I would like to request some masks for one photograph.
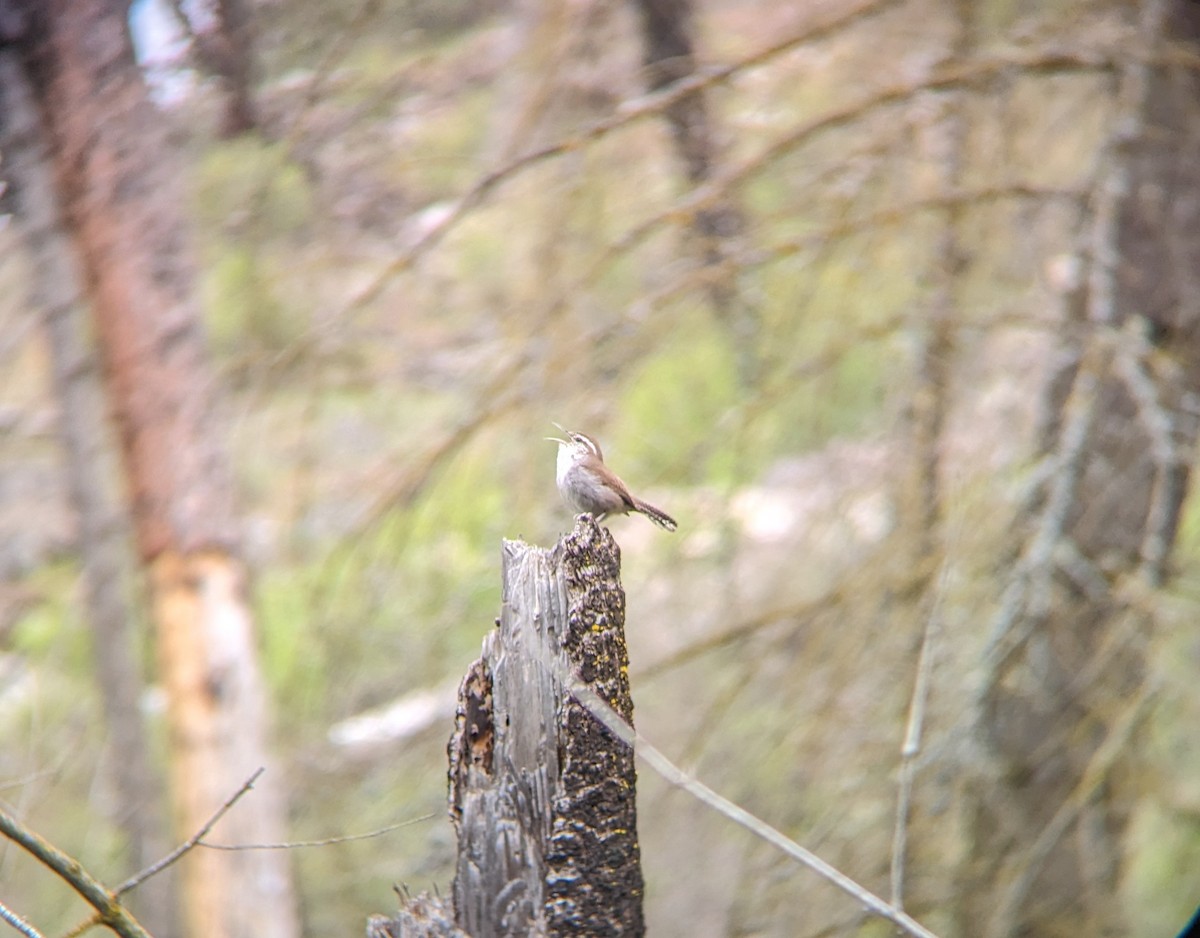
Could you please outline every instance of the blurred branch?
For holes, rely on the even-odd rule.
[[[96,910],[96,924],[103,924],[125,938],[151,938],[131,914],[120,904],[117,893],[111,893],[98,881],[89,874],[76,859],[64,853],[20,823],[5,811],[0,810],[0,833],[22,847],[66,882]]]
[[[29,938],[43,938],[43,936],[31,925],[20,916],[13,912],[0,902],[0,919],[1,919]]]
[[[911,223],[915,216],[952,206],[977,206],[1012,200],[1050,200],[1080,204],[1087,194],[1078,189],[1015,183],[948,193],[889,206],[825,226],[766,248],[753,248],[724,263],[745,269],[768,265],[804,252],[826,250],[834,243],[880,228]],[[779,396],[793,390],[796,382],[817,377],[865,343],[887,339],[913,322],[913,313],[908,310],[842,332],[824,348],[792,362],[760,384],[751,395],[719,417],[717,428],[727,431],[750,422],[777,401]],[[703,286],[710,277],[722,275],[720,270],[690,267],[677,276],[632,301],[617,320],[581,333],[577,347],[590,347],[629,323],[647,319],[650,312]],[[630,232],[608,248],[572,286],[567,295],[592,282],[604,268],[635,247],[659,226],[678,218],[668,210]],[[1031,317],[1010,314],[992,319],[990,324],[1034,328],[1057,329],[1057,325]],[[713,432],[697,451],[697,459],[724,436]]]
[[[120,884],[112,894],[115,898],[135,888],[140,884],[173,864],[189,851],[198,845],[200,841],[245,793],[249,791],[266,769],[260,767],[245,781],[241,787],[220,806],[203,826],[192,837],[158,861]],[[73,938],[84,933],[96,925],[106,923],[102,917],[95,916],[80,923],[67,932],[64,938]]]
[[[878,0],[861,5],[820,25],[805,30],[725,66],[698,71],[693,75],[660,91],[626,102],[616,113],[574,135],[529,152],[482,176],[432,225],[394,257],[328,321],[341,323],[379,297],[392,279],[407,271],[500,186],[523,172],[550,159],[580,150],[635,122],[661,115],[666,108],[699,90],[721,83],[806,43],[825,38],[866,17],[890,8],[895,0]],[[1053,74],[1076,71],[1103,72],[1114,68],[1114,59],[1102,52],[1022,51],[937,70],[917,80],[874,91],[856,101],[800,126],[756,156],[724,171],[692,191],[668,210],[628,233],[590,267],[598,272],[613,258],[623,255],[668,221],[690,218],[718,203],[725,194],[822,132],[838,129],[925,91],[974,87],[1011,72],[1032,71]],[[709,267],[704,277],[694,279],[691,284],[708,286],[729,273],[729,262]],[[945,207],[964,197],[952,193],[940,203]],[[1015,194],[1035,188],[1016,185],[1007,188]],[[303,337],[291,345],[297,348],[304,347]]]
[[[624,103],[612,116],[597,122],[577,134],[529,152],[484,175],[438,220],[383,268],[368,285],[352,298],[333,319],[338,321],[375,300],[393,278],[411,267],[417,259],[442,240],[474,207],[483,202],[492,191],[514,176],[553,157],[576,151],[638,121],[660,115],[671,106],[703,89],[723,83],[745,71],[760,66],[801,45],[828,37],[866,18],[898,4],[896,0],[871,0],[817,25],[808,28],[725,66],[697,70],[693,75],[662,90]]]
[[[668,223],[687,219],[717,204],[727,193],[822,132],[845,126],[882,108],[900,103],[923,91],[954,88],[987,81],[1018,65],[1031,68],[1036,64],[1049,71],[1102,70],[1110,64],[1104,59],[1054,53],[1015,60],[1005,59],[988,60],[953,69],[947,73],[877,91],[852,104],[801,125],[757,155],[732,166],[622,236],[607,249],[590,268],[588,277],[627,253]],[[951,210],[975,203],[999,201],[1006,198],[1051,198],[1080,199],[1084,193],[1071,189],[1014,183],[965,191],[953,191],[878,210],[859,218],[836,224],[784,242],[776,248],[756,250],[727,262],[747,267],[750,263],[764,264],[821,245],[832,238],[845,237],[878,226],[906,221],[915,213],[938,210]]]
[[[946,590],[949,565],[948,558],[943,563],[938,587],[932,597],[932,606],[926,618],[902,748],[891,866],[891,902],[897,908],[903,908],[904,877],[912,790],[917,758],[920,752],[933,663],[933,644],[940,630],[941,602]],[[922,570],[912,577],[914,587],[918,589],[925,580]]]
[[[744,640],[782,621],[805,619],[842,602],[845,597],[845,585],[840,585],[815,600],[773,609],[740,621],[730,628],[703,637],[643,667],[633,669],[633,676],[640,680],[651,680],[721,648]]]
[[[917,324],[919,339],[915,388],[907,404],[913,454],[911,481],[902,487],[903,503],[912,504],[910,524],[916,539],[912,563],[932,576],[931,563],[944,550],[943,439],[949,406],[948,393],[957,342],[962,281],[970,263],[963,235],[964,203],[948,200],[940,210],[941,223],[934,251],[933,288],[924,322]],[[931,595],[922,583],[915,588],[928,596],[929,607],[919,654],[901,756],[891,863],[891,901],[897,908],[903,907],[908,828],[916,761],[920,748],[932,666],[932,652],[947,575],[947,560],[942,566],[941,581]],[[963,185],[970,120],[965,91],[957,90],[939,96],[940,113],[936,113],[926,130],[925,142],[930,160],[940,173],[939,191],[957,193]],[[972,0],[953,0],[948,4],[952,29],[946,58],[957,66],[970,61],[975,42]]]
[[[286,134],[284,151],[290,151],[302,125],[312,107],[316,104],[318,96],[329,77],[355,41],[361,36],[369,22],[382,8],[382,0],[363,0],[350,22],[338,35],[316,67],[306,89],[301,105]]]
[[[1147,338],[1148,322],[1130,320],[1122,333],[1124,340],[1118,346],[1114,364],[1116,377],[1123,382],[1136,406],[1138,419],[1151,444],[1158,469],[1152,488],[1150,506],[1141,548],[1142,572],[1150,584],[1161,586],[1175,526],[1175,516],[1172,508],[1183,498],[1184,477],[1188,463],[1175,442],[1174,422],[1163,398],[1163,382],[1150,373],[1155,358],[1164,366],[1159,370],[1179,370],[1165,355],[1155,356],[1153,348]]]
[[[808,234],[784,240],[772,247],[750,252],[742,262],[747,265],[764,265],[821,246],[832,239],[842,239],[879,228],[912,222],[914,216],[929,212],[963,208],[1000,202],[1007,200],[1058,200],[1079,203],[1087,194],[1079,189],[1048,186],[1037,186],[1021,183],[1013,183],[951,192],[881,208],[860,216],[841,221]]]
[[[846,238],[879,228],[909,222],[913,216],[928,212],[958,209],[1012,199],[1077,201],[1083,198],[1084,192],[1069,188],[1012,183],[951,192],[889,206],[818,228],[809,233],[781,241],[771,247],[747,249],[714,265],[717,277],[731,268],[741,271],[767,265],[803,252],[829,246],[830,242]],[[768,165],[761,155],[742,163],[676,202],[664,211],[647,219],[610,244],[573,285],[575,290],[592,282],[605,269],[632,251],[665,226],[688,218],[714,204],[731,188],[741,184],[756,172]]]
[[[1106,56],[1083,52],[1071,54],[1050,50],[979,59],[938,68],[918,79],[875,89],[849,103],[803,123],[778,139],[757,155],[713,177],[711,181],[695,189],[674,207],[675,213],[693,214],[716,203],[726,191],[745,182],[759,171],[791,153],[820,134],[850,126],[881,111],[907,102],[916,95],[926,92],[972,89],[1010,73],[1035,72],[1050,74],[1111,71],[1118,63]],[[957,202],[948,200],[943,207],[952,208]]]
[[[970,262],[963,240],[963,204],[950,202],[941,210],[942,220],[934,251],[933,276],[934,282],[925,323],[918,327],[920,346],[917,357],[916,386],[908,404],[914,454],[912,488],[916,548],[914,561],[919,564],[934,556],[939,547],[943,509],[941,440],[949,406],[947,395],[956,344],[960,286]],[[965,93],[959,90],[939,95],[941,110],[927,129],[930,160],[940,170],[942,191],[957,192],[962,186],[970,119]],[[947,54],[954,63],[968,62],[975,43],[970,0],[955,0],[950,4],[954,34]]]
[[[1107,737],[1093,755],[1074,789],[1045,826],[1035,842],[1022,854],[1014,860],[1012,869],[1021,871],[1004,892],[988,930],[989,938],[999,938],[1015,933],[1016,916],[1050,852],[1105,783],[1115,764],[1127,754],[1132,736],[1160,689],[1158,679],[1151,679],[1126,709]]]
[[[524,352],[511,356],[475,396],[475,404],[466,409],[466,415],[420,455],[419,461],[409,466],[403,475],[393,480],[375,500],[363,519],[350,534],[350,538],[356,540],[379,523],[391,511],[411,505],[431,481],[437,471],[472,439],[476,433],[492,419],[515,406],[517,400],[507,394],[514,380],[528,366],[529,355]]]
[[[1050,602],[1048,593],[1056,565],[1052,560],[1074,503],[1105,374],[1109,373],[1117,343],[1114,328],[1119,257],[1119,210],[1129,180],[1124,151],[1126,142],[1140,133],[1144,121],[1142,110],[1145,82],[1145,63],[1131,55],[1125,59],[1116,114],[1101,157],[1098,181],[1087,197],[1092,211],[1084,217],[1087,267],[1087,321],[1091,325],[1065,395],[1057,410],[1061,428],[1057,435],[1057,446],[1044,457],[1045,483],[1038,487],[1042,500],[1036,526],[1006,588],[984,652],[985,675],[975,699],[982,703],[1000,680],[1003,665],[1044,618]]]
[[[731,339],[739,385],[753,387],[761,366],[759,333],[761,329],[760,304],[752,301],[737,269],[725,267],[723,262],[746,232],[746,214],[740,202],[728,194],[724,200],[692,215],[689,226],[694,256],[705,266],[722,266],[729,274],[711,281],[706,292],[711,309]],[[691,77],[698,67],[695,49],[695,6],[692,0],[635,0],[633,5],[640,11],[644,72],[649,91],[658,91]],[[708,182],[727,157],[710,96],[699,91],[678,101],[663,112],[684,179],[692,188]]]

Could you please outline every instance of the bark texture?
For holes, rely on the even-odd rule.
[[[124,4],[103,0],[24,1],[24,33],[19,46],[52,154],[60,203],[80,264],[106,367],[106,384],[120,437],[138,551],[149,574],[161,680],[167,693],[172,783],[178,835],[190,835],[258,767],[268,765],[265,693],[255,651],[244,568],[238,553],[230,469],[213,414],[213,387],[194,289],[194,274],[181,213],[182,193],[165,136],[165,122],[150,103],[132,52]],[[197,851],[181,863],[189,933],[207,936],[295,936],[298,924],[288,856],[283,851]],[[221,829],[231,842],[283,841],[286,808],[270,772],[252,804],[230,814]]]
[[[454,893],[458,924],[475,938],[506,935],[637,934],[643,933],[640,855],[636,833],[634,752],[605,729],[564,687],[563,676],[574,674],[631,723],[632,713],[624,638],[624,594],[619,581],[619,551],[607,531],[585,515],[551,553],[515,541],[504,544],[504,602],[499,629],[486,638],[482,658],[468,675],[451,747],[451,814],[461,839]]]
[[[506,541],[503,552],[504,608],[497,628],[485,638],[483,652],[461,683],[455,729],[449,744],[450,815],[458,836],[458,863],[453,889],[455,931],[446,908],[425,896],[409,902],[397,920],[373,919],[371,934],[503,936],[643,935],[643,884],[636,827],[636,775],[632,748],[608,730],[569,690],[582,684],[631,726],[632,712],[624,631],[624,596],[619,577],[619,551],[609,532],[585,514],[552,551]]]

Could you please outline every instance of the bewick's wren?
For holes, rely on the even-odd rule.
[[[555,423],[568,439],[546,438],[559,444],[556,469],[557,485],[562,498],[576,511],[591,513],[601,522],[608,514],[625,514],[639,511],[665,530],[674,531],[677,527],[676,521],[660,509],[632,495],[625,483],[604,464],[602,452],[598,444],[585,434],[567,430]]]

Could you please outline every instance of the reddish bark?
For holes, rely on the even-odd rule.
[[[80,262],[105,361],[107,390],[120,435],[138,550],[149,572],[160,667],[171,729],[171,770],[179,834],[191,834],[257,768],[267,764],[265,696],[257,662],[244,567],[238,555],[230,469],[213,412],[214,396],[181,206],[181,190],[161,116],[150,102],[133,54],[124,4],[115,0],[23,0],[26,31],[20,45],[50,147],[64,217]],[[204,851],[185,859],[183,874],[190,931],[207,938],[296,935],[298,926],[287,855],[278,851],[227,853]],[[223,821],[222,836],[233,842],[282,841],[286,808],[268,774],[254,802]]]

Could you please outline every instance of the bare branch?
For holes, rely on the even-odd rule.
[[[934,642],[940,629],[941,600],[946,591],[949,572],[949,558],[943,564],[939,583],[933,597],[932,606],[926,619],[904,738],[901,750],[901,762],[891,867],[891,903],[898,909],[903,907],[904,872],[907,849],[907,834],[913,782],[917,757],[920,753],[926,708],[930,691]]]
[[[85,870],[77,860],[61,851],[23,825],[5,811],[0,810],[0,833],[19,845],[50,869],[66,882],[96,910],[98,924],[106,925],[124,938],[151,938],[131,914],[120,904],[117,893],[111,893]]]
[[[0,902],[0,918],[17,930],[29,938],[43,938],[43,936],[31,925],[20,916],[13,912]]]
[[[237,845],[215,844],[204,841],[197,841],[197,846],[215,850],[236,851],[263,850],[281,850],[314,847],[322,847],[374,838],[422,822],[436,818],[436,814],[428,814],[423,816],[392,824],[367,833],[337,836],[319,840],[289,842],[266,844],[255,844]]]
[[[1128,320],[1122,334],[1123,342],[1119,343],[1114,364],[1115,374],[1124,384],[1137,408],[1139,421],[1149,440],[1153,454],[1155,476],[1141,552],[1143,574],[1151,584],[1158,585],[1162,582],[1174,524],[1172,507],[1181,497],[1178,487],[1182,484],[1181,475],[1187,464],[1175,441],[1175,422],[1163,398],[1163,382],[1154,380],[1150,365],[1153,350],[1145,335],[1149,324],[1140,318]]]
[[[115,898],[135,888],[143,882],[173,864],[197,845],[200,841],[245,793],[249,791],[266,768],[260,766],[241,786],[209,819],[192,837],[158,861],[121,883],[113,893]],[[104,924],[103,919],[94,915],[92,918],[82,921],[67,932],[64,938],[75,938],[98,924]]]
[[[640,120],[658,116],[672,105],[706,88],[723,83],[745,71],[760,66],[801,45],[827,37],[854,23],[896,5],[896,0],[873,0],[858,5],[823,23],[810,27],[728,65],[697,71],[686,79],[675,83],[660,91],[626,102],[611,116],[593,124],[579,133],[529,152],[483,176],[461,197],[439,221],[403,250],[376,275],[369,284],[351,299],[333,319],[339,321],[376,299],[393,278],[411,267],[419,257],[442,240],[475,206],[482,203],[492,191],[512,177],[551,158],[578,150]]]
[[[906,933],[923,938],[938,938],[935,934],[903,912],[868,890],[778,830],[683,771],[632,727],[595,692],[572,675],[558,674],[572,693],[609,731],[635,748],[636,754],[668,783],[685,791],[746,830],[776,847],[858,901],[871,912],[891,922]],[[547,666],[554,667],[556,662],[545,660]]]
[[[1120,204],[1129,187],[1128,169],[1124,162],[1124,142],[1141,131],[1149,55],[1133,53],[1114,65],[1120,76],[1118,113],[1101,158],[1102,171],[1091,197],[1094,203],[1087,230],[1088,284],[1088,319],[1092,326],[1061,410],[1062,427],[1056,451],[1049,455],[1046,468],[1052,473],[1037,526],[1008,585],[984,655],[986,673],[976,698],[980,702],[995,687],[1006,659],[1020,648],[1043,618],[1050,601],[1048,591],[1056,567],[1053,558],[1064,531],[1068,513],[1075,504],[1088,441],[1094,425],[1103,378],[1110,372],[1118,345],[1116,330],[1116,292],[1120,250],[1118,245]]]
[[[117,887],[116,894],[119,895],[134,888],[142,882],[171,865],[191,849],[199,844],[201,840],[232,807],[241,797],[253,788],[254,784],[266,769],[260,766],[233,795],[229,797],[201,828],[189,839],[166,856],[149,867],[130,878]]]

